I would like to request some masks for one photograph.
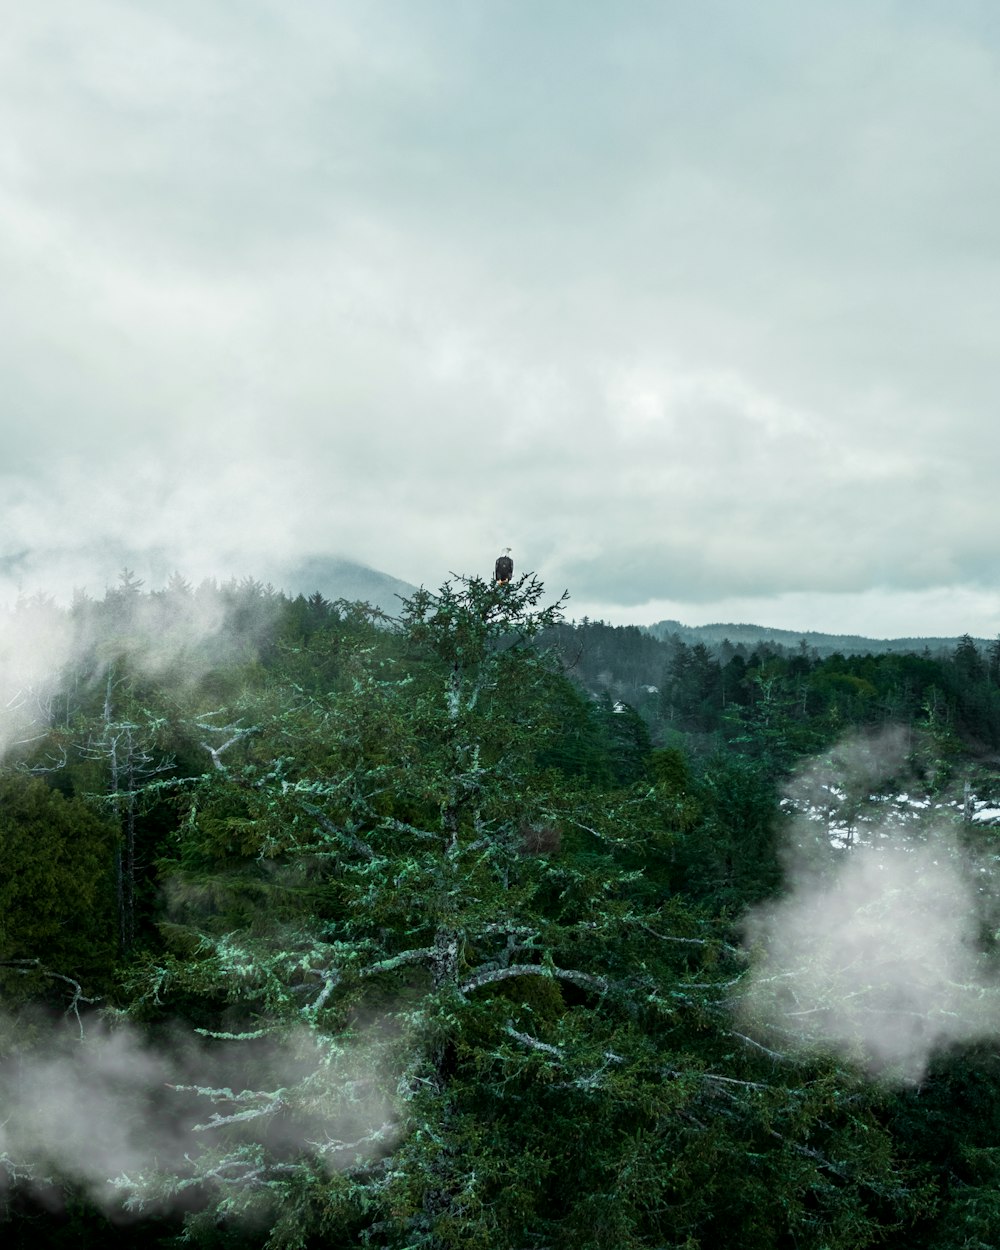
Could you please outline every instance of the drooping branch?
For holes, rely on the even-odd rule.
[[[602,1056],[603,1061],[598,1068],[590,1072],[578,1075],[571,1080],[560,1082],[552,1088],[572,1088],[586,1090],[592,1090],[598,1088],[604,1075],[610,1066],[625,1062],[624,1057],[611,1050],[605,1050]],[[568,1060],[562,1049],[514,1028],[512,1022],[508,1021],[503,1031],[529,1049],[553,1058],[560,1067],[566,1067]]]
[[[313,1003],[302,1009],[302,1014],[310,1021],[315,1024],[320,1012],[324,1007],[339,983],[341,978],[339,969],[332,969],[327,972],[318,974],[323,978],[322,989]]]
[[[678,944],[699,946],[705,948],[714,948],[722,951],[734,958],[746,962],[749,958],[749,953],[745,949],[723,941],[707,939],[693,938],[661,933],[637,918],[633,918],[633,923],[646,932],[662,941]]]
[[[564,1057],[562,1051],[556,1046],[543,1042],[529,1034],[518,1031],[513,1026],[512,1022],[508,1021],[505,1027],[504,1032],[529,1048],[553,1056],[562,1063]]]
[[[399,1133],[400,1125],[398,1121],[387,1120],[355,1140],[350,1142],[337,1139],[328,1138],[323,1142],[308,1142],[322,1155],[337,1154],[349,1151],[357,1151],[364,1147],[378,1144],[392,1138]]]
[[[0,967],[9,967],[26,975],[33,970],[40,975],[65,982],[73,988],[73,996],[65,1011],[65,1015],[73,1015],[77,1022],[81,1042],[84,1038],[84,1030],[79,1008],[81,1003],[92,1004],[99,1002],[100,998],[86,996],[79,982],[73,978],[61,973],[55,972],[44,967],[39,959],[25,959],[0,960]]]
[[[507,967],[483,971],[474,975],[459,987],[459,993],[464,996],[483,986],[520,976],[537,976],[560,979],[603,994],[608,993],[612,985],[605,978],[578,971],[543,965],[529,964],[518,964]]]
[[[248,1121],[271,1115],[282,1109],[286,1104],[284,1099],[279,1096],[275,1096],[272,1101],[261,1106],[253,1107],[227,1115],[222,1115],[214,1111],[207,1122],[200,1124],[194,1125],[192,1131],[207,1131],[219,1128],[229,1124]],[[175,1089],[181,1090],[185,1088],[179,1086]]]
[[[388,958],[379,961],[359,971],[361,977],[372,976],[382,972],[392,971],[400,967],[425,961],[430,962],[436,958],[438,952],[432,947],[427,947],[408,950]]]
[[[29,766],[25,765],[18,765],[19,770],[33,776],[38,776],[60,771],[66,767],[68,760],[68,750],[65,744],[60,744],[57,754],[47,753],[47,763],[37,763]],[[23,739],[13,744],[13,746],[23,746],[42,739],[47,736],[43,734],[30,739]]]
[[[730,1035],[740,1040],[746,1044],[764,1053],[777,1062],[789,1062],[789,1056],[768,1048],[759,1042],[739,1032],[734,1031],[730,1031]]]

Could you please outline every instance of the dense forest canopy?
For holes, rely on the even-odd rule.
[[[819,656],[806,647],[712,645],[591,622],[569,625],[530,574],[504,586],[462,577],[403,601],[393,619],[365,605],[283,594],[254,581],[192,586],[179,576],[151,594],[128,571],[102,600],[22,600],[3,620],[0,803],[1,1171],[7,1244],[424,1247],[436,1250],[743,1246],[838,1250],[890,1242],[945,1249],[994,1246],[1000,1225],[996,814],[1000,736],[1000,647],[963,638],[951,651]]]

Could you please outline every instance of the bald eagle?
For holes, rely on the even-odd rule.
[[[494,579],[497,584],[507,584],[511,579],[513,572],[513,561],[509,554],[511,549],[508,546],[497,559],[495,565]]]

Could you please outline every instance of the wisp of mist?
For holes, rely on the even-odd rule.
[[[350,1138],[367,1138],[381,1126],[380,1141],[392,1132],[398,1116],[392,1078],[380,1073],[377,1057],[382,1038],[372,1031],[335,1043],[302,1025],[249,1041],[209,1042],[177,1027],[155,1037],[123,1021],[112,1027],[94,1017],[84,1029],[52,1027],[0,1069],[0,1183],[21,1182],[43,1203],[59,1203],[59,1189],[51,1185],[51,1176],[72,1180],[113,1219],[129,1210],[166,1212],[186,1206],[185,1189],[197,1155],[214,1161],[206,1170],[222,1186],[237,1187],[252,1170],[240,1146],[265,1141],[270,1155],[290,1161],[304,1157],[331,1172],[355,1162]],[[15,1022],[0,1022],[8,1034]]]
[[[744,935],[754,959],[734,1005],[744,1026],[782,1054],[834,1053],[881,1081],[919,1083],[936,1053],[996,1036],[1000,1029],[1000,980],[984,949],[984,939],[996,926],[996,886],[989,856],[964,844],[959,821],[960,806],[914,797],[919,783],[911,764],[913,743],[898,728],[876,736],[852,738],[800,769],[788,786],[783,805],[789,819],[784,852],[786,885],[782,897],[758,906],[745,918]]]
[[[207,665],[204,655],[205,643],[222,644],[231,633],[223,600],[218,593],[137,595],[116,620],[113,590],[98,614],[85,610],[67,611],[45,596],[19,600],[12,606],[0,609],[0,759],[15,747],[46,731],[61,712],[55,701],[68,673],[73,672],[78,680],[100,679],[118,655],[126,655],[134,672],[160,677],[167,673],[177,682],[194,682]],[[110,598],[113,610],[104,610]]]
[[[349,1143],[381,1129],[386,1137],[397,1119],[395,1085],[379,1066],[387,1038],[375,1025],[335,1040],[302,1023],[253,1041],[206,1040],[179,1026],[151,1033],[124,1020],[90,1017],[47,1020],[32,1012],[0,1011],[0,1109],[0,1194],[10,1183],[28,1187],[43,1202],[58,1200],[59,1189],[48,1178],[71,1179],[113,1218],[125,1208],[165,1210],[184,1207],[185,1195],[168,1182],[191,1174],[190,1159],[206,1152],[224,1155],[233,1142],[267,1141],[268,1149],[286,1158],[306,1156],[332,1171],[354,1158]],[[124,660],[130,671],[193,686],[223,653],[243,645],[244,636],[228,619],[226,590],[208,584],[197,592],[184,585],[149,595],[109,591],[104,604],[85,603],[68,612],[43,595],[0,610],[0,761],[9,762],[42,738],[66,712],[67,689],[104,688]],[[219,1183],[236,1180],[231,1165]]]

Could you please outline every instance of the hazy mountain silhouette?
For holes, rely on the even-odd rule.
[[[894,652],[953,652],[959,637],[911,636],[889,639],[777,628],[748,623],[715,623],[692,627],[670,618],[640,628],[662,641],[676,635],[687,644],[702,643],[713,648],[725,641],[750,648],[771,642],[785,649],[796,649],[804,642],[807,649],[820,656]],[[400,597],[410,598],[418,587],[386,573],[341,556],[312,556],[282,569],[234,570],[228,576],[257,576],[292,597],[320,592],[327,600],[366,601],[390,616],[397,617],[401,606]],[[119,571],[127,567],[146,580],[147,589],[165,584],[175,568],[166,553],[154,549],[141,552],[111,545],[103,553],[107,573],[106,584],[114,586]],[[0,563],[0,573],[14,573],[27,556],[21,552]],[[985,648],[991,640],[977,638],[973,641]],[[617,624],[610,618],[605,624]]]
[[[401,607],[400,597],[411,597],[417,588],[414,585],[370,567],[339,557],[311,557],[290,570],[277,584],[291,596],[301,593],[307,596],[318,591],[328,600],[342,599],[367,602],[390,616],[397,616]]]
[[[663,620],[644,628],[654,636],[663,640],[675,635],[687,644],[702,643],[713,648],[726,640],[735,646],[741,644],[752,648],[763,643],[774,643],[786,649],[796,649],[804,642],[808,650],[822,656],[838,653],[844,655],[893,652],[920,653],[926,649],[931,653],[953,650],[959,637],[923,637],[917,636],[889,639],[880,639],[857,635],[841,635],[810,631],[797,631],[744,623],[716,623],[699,626],[687,626],[675,620]],[[987,645],[987,639],[974,639],[981,646]]]

